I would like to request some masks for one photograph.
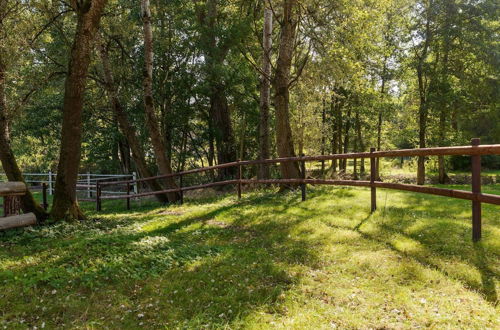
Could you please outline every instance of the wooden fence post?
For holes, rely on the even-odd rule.
[[[127,206],[127,210],[130,210],[130,197],[131,187],[129,182],[127,182],[127,197],[126,202]]]
[[[306,170],[305,161],[303,160],[301,160],[301,176],[302,180],[305,180],[306,178]],[[301,185],[301,193],[302,201],[305,201],[306,199],[306,184],[303,182]],[[303,157],[306,155],[302,154],[301,153],[301,157]]]
[[[99,181],[96,181],[96,211],[101,211],[101,187]]]
[[[91,176],[90,172],[87,172],[86,176],[87,186],[87,198],[91,199],[90,198],[92,197],[91,186]]]
[[[53,182],[52,173],[50,170],[48,173],[48,178],[49,190],[49,194],[52,195],[53,195]]]
[[[238,164],[238,194],[238,199],[241,199],[242,195],[242,182],[241,184],[242,176],[242,165]],[[238,162],[239,164],[240,160],[238,160]]]
[[[47,185],[44,181],[44,183],[42,183],[42,197],[43,203],[42,207],[46,210],[48,209],[47,192]]]
[[[471,155],[472,187],[472,192],[475,194],[481,194],[481,155]],[[472,203],[472,237],[474,242],[478,242],[481,238],[481,202],[478,200],[473,200]],[[472,146],[480,146],[480,138],[475,138],[471,140]]]
[[[138,194],[138,184],[139,183],[135,182],[134,186],[133,190],[134,188],[134,194]],[[132,178],[134,181],[137,180],[137,176],[136,172],[133,172],[132,174]]]
[[[371,195],[371,212],[373,212],[377,209],[376,192],[376,188],[374,185],[376,178],[377,173],[376,162],[377,164],[376,159],[373,155],[371,155],[370,160],[370,175]],[[375,150],[375,148],[370,148],[370,153],[373,154]]]
[[[183,176],[184,175],[180,174],[179,179],[179,186],[180,192],[179,190],[180,196],[180,203],[182,206],[184,202],[183,189],[182,191],[183,185]]]

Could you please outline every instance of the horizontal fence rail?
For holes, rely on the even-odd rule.
[[[376,189],[381,188],[408,191],[472,201],[472,214],[473,240],[478,241],[481,237],[481,202],[500,206],[500,195],[485,194],[481,192],[481,155],[500,155],[500,144],[490,145],[480,145],[480,139],[472,139],[472,146],[466,146],[410,149],[387,151],[377,151],[373,148],[368,152],[338,154],[315,156],[306,156],[259,160],[251,160],[239,161],[184,171],[170,174],[138,179],[107,182],[97,182],[96,192],[96,210],[101,211],[101,200],[117,200],[126,199],[128,210],[130,206],[130,199],[170,193],[180,193],[181,204],[183,200],[183,192],[192,190],[203,189],[226,185],[237,185],[238,198],[241,198],[242,186],[250,184],[285,185],[301,186],[302,200],[306,200],[306,185],[328,185],[371,187],[371,209],[373,213],[377,208]],[[392,183],[387,183],[376,180],[377,168],[376,159],[384,157],[417,157],[440,156],[453,156],[460,155],[471,156],[472,162],[471,172],[472,176],[472,191],[468,191],[408,184]],[[305,162],[337,160],[342,159],[370,159],[370,181],[354,180],[342,180],[310,179],[306,178]],[[285,179],[243,179],[243,167],[265,164],[278,164],[296,161],[300,166],[301,178]],[[233,179],[192,186],[182,186],[183,179],[186,175],[223,169],[237,167],[237,178]],[[173,177],[179,177],[179,186],[171,189],[131,194],[130,186],[153,180],[159,180]],[[113,185],[127,185],[127,194],[102,195],[104,187]]]
[[[105,174],[83,173],[78,174],[78,178],[77,182],[76,191],[85,197],[78,198],[81,201],[90,201],[95,202],[95,196],[97,192],[97,182],[104,182],[122,180],[136,180],[136,173],[134,172],[131,174]],[[22,173],[26,183],[27,183],[30,190],[41,190],[49,195],[53,195],[57,174],[50,171],[45,173]],[[101,191],[105,194],[130,194],[126,191]],[[8,181],[6,176],[4,173],[0,173],[0,182]],[[138,193],[138,186],[133,184],[132,189],[134,193]]]

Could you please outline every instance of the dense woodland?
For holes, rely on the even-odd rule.
[[[74,194],[77,172],[124,173],[136,171],[143,177],[229,162],[237,160],[366,151],[371,147],[386,149],[470,144],[470,137],[480,137],[483,143],[500,143],[500,99],[499,4],[493,0],[194,0],[149,1],[113,0],[0,0],[0,155],[3,169],[11,181],[23,180],[21,172],[53,171],[58,173],[52,215],[54,219],[83,218]],[[440,181],[445,183],[447,170],[460,166],[460,161],[441,158],[433,162],[423,158],[415,161],[419,185],[424,183],[426,166],[438,168]],[[292,178],[300,176],[298,167],[288,162],[280,167],[281,177]],[[330,174],[345,171],[347,163],[323,164]],[[25,208],[44,214],[29,195],[23,199]],[[253,175],[265,178],[276,174],[263,165]],[[150,182],[152,189],[176,186],[174,181]],[[219,179],[235,175],[229,169],[216,173]],[[157,196],[164,201],[176,202],[178,195]],[[500,166],[494,158],[489,166]]]

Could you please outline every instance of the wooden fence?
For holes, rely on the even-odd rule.
[[[239,161],[185,171],[171,174],[133,180],[109,182],[97,182],[96,205],[96,211],[102,210],[102,200],[108,200],[127,199],[127,209],[130,209],[130,199],[175,192],[179,193],[183,203],[183,195],[185,191],[209,188],[224,185],[237,185],[238,198],[241,198],[242,190],[242,185],[257,183],[261,184],[296,185],[301,187],[302,200],[306,199],[306,184],[323,185],[358,186],[371,188],[371,212],[375,211],[377,207],[377,201],[376,194],[377,188],[383,188],[409,191],[468,200],[472,201],[472,225],[473,231],[472,235],[474,242],[481,239],[481,203],[500,205],[500,195],[485,194],[481,192],[481,155],[500,155],[500,144],[492,145],[480,145],[480,139],[472,139],[472,146],[466,146],[410,149],[387,151],[377,151],[373,148],[368,152],[339,154],[316,156],[307,156],[247,161]],[[471,171],[472,177],[472,191],[458,190],[434,187],[428,187],[411,184],[388,183],[376,181],[377,165],[377,159],[384,157],[447,156],[453,155],[471,155],[472,163]],[[370,181],[354,180],[340,180],[306,179],[305,162],[324,161],[344,159],[366,159],[370,159]],[[265,164],[273,164],[292,162],[300,164],[301,169],[301,178],[295,179],[243,179],[243,167]],[[210,171],[237,166],[237,179],[228,180],[193,186],[183,186],[183,177],[190,174]],[[132,186],[145,181],[163,179],[169,177],[179,177],[179,188],[133,194],[130,193]],[[128,193],[124,195],[116,195],[102,196],[102,188],[109,185],[126,185]]]
[[[80,201],[96,201],[93,197],[96,191],[96,181],[128,180],[127,179],[136,180],[136,171],[131,174],[94,174],[89,172],[87,173],[82,173],[78,174],[77,187],[77,193],[79,193],[86,196],[86,198],[81,198]],[[22,173],[29,190],[42,190],[45,184],[47,187],[47,193],[53,196],[57,174],[50,171],[45,173]],[[8,180],[5,173],[0,173],[0,182],[7,182]],[[118,194],[121,192],[115,191],[109,191],[108,194]],[[137,192],[138,188],[137,186],[133,186],[134,192]]]

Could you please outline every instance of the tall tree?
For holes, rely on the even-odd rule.
[[[73,0],[72,4],[77,16],[77,23],[65,84],[65,90],[63,104],[63,118],[61,136],[61,145],[53,206],[50,215],[55,219],[85,219],[84,215],[79,206],[76,196],[76,188],[81,152],[83,98],[94,38],[99,26],[100,20],[107,0]]]
[[[259,132],[259,159],[266,159],[270,158],[270,130],[269,126],[270,108],[270,91],[271,61],[272,41],[273,19],[273,14],[271,9],[265,6],[264,11],[263,46],[262,71],[261,75],[260,98],[260,109]],[[270,177],[269,166],[268,164],[261,164],[259,170],[259,178],[266,179]]]
[[[125,137],[129,144],[136,167],[141,177],[145,178],[154,176],[147,164],[143,148],[136,134],[136,130],[131,124],[127,114],[123,107],[118,94],[118,90],[115,83],[112,71],[107,48],[103,44],[101,41],[98,45],[103,68],[105,86],[111,106],[121,131]],[[159,191],[163,190],[160,184],[155,180],[146,181],[146,183],[152,191]],[[159,193],[156,197],[162,204],[168,202],[168,196]]]
[[[7,72],[8,62],[6,56],[18,46],[11,37],[12,35],[9,30],[13,24],[19,24],[18,15],[21,8],[18,3],[11,1],[2,1],[0,4],[0,160],[4,171],[9,181],[17,181],[26,182],[13,152],[10,139],[9,114],[7,103],[6,87],[7,83]],[[47,213],[35,200],[29,189],[26,194],[22,198],[22,207],[24,212],[33,212],[39,221],[43,220],[47,217]]]
[[[298,5],[297,0],[283,0],[283,18],[280,23],[281,27],[281,34],[275,75],[273,80],[274,92],[274,103],[276,114],[276,141],[278,157],[295,157],[294,145],[290,123],[290,110],[289,112],[290,96],[291,68],[294,49],[294,44],[298,22]],[[283,178],[300,178],[300,173],[297,163],[288,162],[280,163],[280,170]]]
[[[7,106],[5,90],[5,80],[6,66],[3,60],[2,50],[0,50],[0,159],[2,166],[9,181],[18,181],[25,182],[24,178],[11,148],[10,141],[9,126],[7,112]],[[22,207],[24,212],[33,212],[39,221],[44,220],[47,216],[47,214],[43,208],[38,204],[29,190],[22,198]],[[2,27],[2,23],[0,20],[0,28]]]
[[[153,90],[153,61],[154,57],[153,48],[153,36],[151,24],[150,0],[142,0],[141,5],[141,10],[143,22],[144,36],[144,49],[145,63],[143,75],[144,101],[144,108],[146,116],[146,124],[150,135],[155,157],[159,170],[162,175],[167,175],[172,173],[171,160],[168,158],[166,149],[159,126],[159,121],[156,115],[154,107]],[[173,189],[178,188],[172,176],[164,179],[167,189]],[[180,198],[178,193],[168,193],[169,202],[176,202]]]
[[[427,61],[429,53],[432,36],[431,22],[433,11],[434,0],[427,0],[424,4],[424,27],[422,35],[421,48],[420,53],[417,49],[415,52],[417,59],[416,66],[418,86],[419,100],[419,148],[426,148],[426,143],[427,125],[429,105],[428,103],[429,83],[427,78],[428,70],[428,66]],[[418,157],[417,170],[417,184],[422,185],[425,183],[425,157]]]
[[[226,87],[221,75],[224,68],[224,62],[227,56],[231,46],[231,42],[236,40],[221,38],[217,34],[218,0],[206,0],[205,14],[201,20],[204,28],[204,49],[206,65],[207,77],[209,88],[210,107],[209,108],[211,127],[215,140],[217,159],[219,164],[235,161],[237,157],[237,153],[229,106],[226,95]],[[219,170],[219,180],[228,177],[235,173],[235,168],[227,168]]]
[[[327,104],[326,99],[324,96],[322,101],[321,122],[321,155],[325,155],[326,149],[326,122],[327,116],[326,118],[327,110]],[[324,177],[325,167],[325,162],[323,159],[321,162],[321,173],[322,177]]]
[[[437,78],[436,87],[436,102],[432,102],[438,106],[439,119],[438,130],[438,140],[439,146],[446,146],[447,142],[447,125],[449,113],[449,109],[452,105],[450,94],[449,60],[452,49],[453,28],[457,10],[455,6],[455,0],[447,0],[441,2],[442,8],[440,16],[445,16],[441,20],[441,25],[439,29],[441,42],[440,41],[439,53],[441,53],[440,66],[436,74]],[[449,182],[449,178],[446,172],[445,160],[445,156],[438,156],[438,183],[444,184]]]

